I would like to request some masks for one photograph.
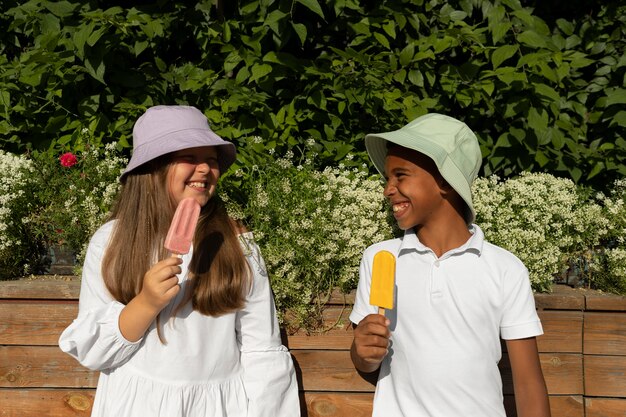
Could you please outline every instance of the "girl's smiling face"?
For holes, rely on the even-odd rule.
[[[203,206],[208,202],[215,193],[220,173],[218,161],[218,152],[216,147],[207,146],[187,149],[175,152],[172,156],[172,161],[169,169],[167,173],[167,184],[169,192],[176,205],[183,199],[189,197],[195,198],[198,203]]]

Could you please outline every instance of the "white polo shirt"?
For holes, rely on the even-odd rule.
[[[484,240],[484,234],[477,225],[470,227],[472,236],[465,244],[438,257],[419,241],[413,230],[407,231],[403,237],[374,244],[365,250],[360,267],[360,275],[355,304],[349,320],[357,324],[368,314],[377,313],[377,307],[369,305],[372,260],[375,253],[385,249],[396,256],[396,281],[394,310],[386,310],[386,316],[391,320],[391,345],[389,353],[382,362],[374,400],[374,417],[505,417],[501,380],[498,365],[501,355],[500,339],[517,339],[541,335],[543,331],[536,311],[527,270],[520,260],[511,253]]]

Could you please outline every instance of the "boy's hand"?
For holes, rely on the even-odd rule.
[[[359,323],[354,330],[354,338],[351,349],[351,357],[354,364],[357,369],[362,372],[369,373],[378,369],[382,361],[388,352],[389,340],[391,334],[388,327],[390,323],[386,317],[378,314],[370,314]]]

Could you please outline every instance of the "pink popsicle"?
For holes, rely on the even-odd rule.
[[[180,201],[174,215],[167,235],[165,240],[164,247],[174,254],[182,255],[189,252],[193,239],[200,212],[200,204],[193,198],[186,198]]]

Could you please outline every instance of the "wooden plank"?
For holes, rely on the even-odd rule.
[[[583,372],[582,355],[578,354],[546,353],[539,354],[543,374],[550,395],[583,395]],[[499,365],[503,384],[503,393],[509,395],[515,394],[514,393],[510,361],[507,354],[504,353]]]
[[[554,285],[551,293],[536,293],[534,296],[536,307],[540,310],[548,309],[561,310],[584,310],[585,306],[585,295],[581,292],[564,285]]]
[[[350,349],[353,338],[353,333],[352,329],[348,329],[344,330],[333,330],[322,334],[316,335],[297,334],[288,336],[286,345],[290,350],[313,349],[344,350]]]
[[[58,347],[50,346],[0,346],[0,387],[13,388],[95,388],[98,380],[98,372],[88,370],[79,364],[75,359],[61,351]]]
[[[375,381],[368,381],[355,370],[351,362],[348,351],[329,351],[297,350],[292,352],[299,377],[302,383],[301,388],[307,391],[346,391],[369,392],[374,390]],[[540,359],[549,394],[568,395],[583,395],[583,375],[582,354],[540,354]],[[500,366],[503,382],[503,389],[505,394],[513,394],[513,388],[511,370],[507,354],[503,356]]]
[[[61,303],[56,304],[31,302],[27,301],[21,302],[0,302],[0,345],[57,345],[60,334],[74,319],[77,315],[78,307],[76,303],[71,304]]]
[[[584,393],[583,388],[583,356],[578,354],[544,353],[540,355],[540,362],[549,394],[568,395],[581,395]]]
[[[91,412],[95,390],[0,390],[0,402],[2,406],[0,413],[0,417],[88,417]],[[373,393],[329,393],[307,392],[300,394],[302,407],[308,408],[301,415],[311,417],[367,417],[371,416]]]
[[[91,390],[0,390],[0,403],[4,404],[0,412],[1,417],[54,417],[89,416],[95,391]],[[359,417],[371,416],[373,393],[338,393],[300,392],[302,407],[306,407],[307,411],[302,414],[311,417],[342,417],[346,416]],[[604,399],[589,399],[585,401],[587,405],[587,417],[623,417],[625,408],[624,400]],[[550,396],[550,406],[552,415],[560,417],[581,417],[585,415],[583,410],[582,397],[568,396]],[[513,396],[505,396],[505,407],[508,417],[516,417],[515,405]]]
[[[590,354],[619,355],[626,355],[626,313],[592,313],[586,312],[584,316],[584,332],[585,336],[584,343],[584,354]]]
[[[90,415],[95,391],[89,390],[0,390],[0,403],[4,404],[0,412],[1,417],[85,417]],[[346,416],[359,417],[371,416],[373,400],[373,393],[329,393],[308,392],[300,394],[302,406],[308,409],[302,414],[311,417],[342,417]]]
[[[582,353],[583,329],[583,313],[579,311],[559,311],[548,310],[539,312],[545,334],[537,338],[538,347],[540,352]],[[339,323],[343,326],[337,326],[321,334],[311,333],[301,330],[292,335],[288,336],[287,344],[290,349],[350,349],[353,337],[352,326],[348,319],[349,313],[344,310],[340,318],[341,309],[337,307],[331,307],[325,311],[325,326],[330,327],[335,323]]]
[[[349,351],[299,350],[295,350],[290,353],[292,353],[301,390],[327,392],[331,391],[338,392],[373,392],[375,381],[368,381],[358,373],[351,362]]]
[[[626,312],[626,296],[621,296],[613,294],[602,293],[598,292],[593,292],[586,295],[586,310],[591,311],[595,310],[610,311],[621,311]]]
[[[570,396],[550,395],[549,399],[551,414],[554,417],[585,417],[585,411],[583,403],[583,396]],[[517,417],[517,414],[515,406],[515,397],[512,395],[504,395],[504,401],[505,409],[507,417]]]
[[[540,352],[582,353],[583,335],[583,313],[580,311],[561,311],[546,310],[538,312],[544,331],[544,335],[537,337],[537,344]]]
[[[308,417],[342,417],[346,416],[361,417],[371,416],[373,400],[373,394],[365,393],[332,393],[306,392],[303,393],[306,403]],[[549,396],[551,414],[556,417],[584,417],[583,396]],[[508,417],[516,417],[515,400],[511,394],[504,397],[504,405]]]
[[[584,361],[585,391],[585,396],[626,398],[626,356],[606,356],[585,355]]]
[[[7,281],[0,281],[0,299],[56,299],[77,300],[80,292],[80,278],[73,276],[58,278],[41,277],[41,279],[26,279]]]
[[[585,415],[583,400],[583,396],[562,396],[550,395],[549,398],[551,413],[552,416],[557,417],[584,417]]]
[[[337,393],[315,392],[306,392],[301,394],[301,398],[303,395],[307,413],[302,414],[303,416],[314,417],[343,417],[347,416],[354,417],[370,417],[372,412],[373,398],[373,393]]]
[[[371,416],[373,401],[373,394],[363,393],[330,393],[306,392],[303,393],[306,403],[308,417],[342,417],[346,416],[361,417]],[[556,417],[584,417],[583,396],[549,396],[551,414]],[[515,400],[513,395],[506,395],[504,398],[504,405],[508,417],[516,417]]]
[[[90,417],[95,390],[26,390],[0,389],[0,417]]]
[[[0,402],[3,406],[0,410],[0,417],[89,417],[95,390],[11,390],[1,389],[0,394]],[[370,393],[339,393],[305,392],[300,394],[303,405],[307,407],[307,412],[302,414],[311,417],[342,417],[346,416],[359,417],[370,417],[374,395]],[[585,400],[587,407],[587,417],[623,417],[625,408],[624,400],[604,399],[589,399]],[[568,396],[550,396],[551,415],[561,417],[584,417],[582,397]],[[514,400],[513,396],[505,396],[505,407],[508,417],[516,417]]]
[[[604,398],[585,398],[585,403],[586,417],[622,417],[626,416],[626,399]]]

